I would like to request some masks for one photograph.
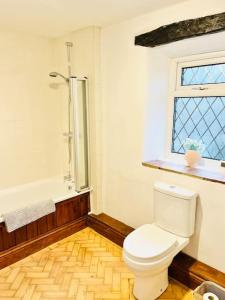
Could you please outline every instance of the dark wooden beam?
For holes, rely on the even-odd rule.
[[[225,274],[185,254],[181,252],[173,259],[173,261],[169,269],[169,275],[182,283],[192,289],[194,289],[204,281],[212,281],[224,287],[225,287]],[[112,241],[121,246],[122,246],[124,240],[127,235],[134,230],[133,228],[103,213],[99,215],[92,214],[88,216],[88,225],[95,230]]]
[[[220,32],[225,30],[225,12],[217,14],[208,16],[195,19],[191,19],[174,23],[167,25],[162,26],[152,31],[139,35],[135,37],[135,45],[138,45],[148,47],[155,47],[164,44],[166,44],[181,40],[198,36]]]

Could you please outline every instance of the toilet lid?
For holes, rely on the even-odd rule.
[[[176,246],[178,242],[176,236],[160,228],[153,224],[146,224],[131,232],[126,238],[123,246],[126,253],[131,256],[138,260],[149,260],[159,258],[160,256],[164,256],[173,250]]]

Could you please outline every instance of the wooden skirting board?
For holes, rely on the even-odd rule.
[[[187,286],[192,289],[194,289],[204,281],[212,281],[224,287],[225,287],[225,274],[185,254],[181,252],[174,259],[169,269],[169,275]],[[101,234],[122,247],[123,241],[128,234],[134,230],[133,228],[103,213],[99,215],[92,214],[88,216],[88,226],[92,228]]]
[[[123,242],[125,238],[128,234],[134,230],[133,228],[103,213],[99,215],[96,215],[92,214],[88,216],[88,226],[92,228],[96,231],[122,247],[123,246]]]

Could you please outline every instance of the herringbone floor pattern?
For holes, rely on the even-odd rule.
[[[90,300],[94,299],[101,300],[117,299],[134,300],[132,293],[133,280],[133,276],[124,265],[121,254],[121,248],[89,228],[87,228],[22,260],[0,271],[0,300],[69,300],[73,299],[80,300]],[[192,299],[189,291],[172,281],[169,288],[159,299],[182,299],[188,300]]]

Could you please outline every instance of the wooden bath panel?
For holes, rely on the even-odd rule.
[[[5,222],[0,223],[0,256],[2,252],[11,249],[26,242],[36,239],[41,236],[45,234],[55,230],[72,222],[88,215],[89,209],[89,192],[63,201],[56,204],[56,211],[33,222],[14,231],[10,233],[6,232]]]

